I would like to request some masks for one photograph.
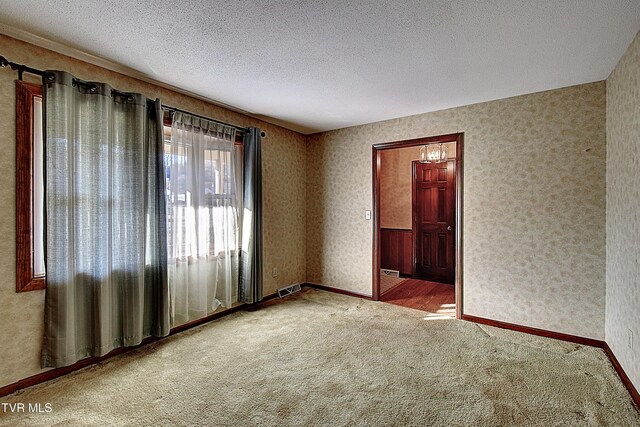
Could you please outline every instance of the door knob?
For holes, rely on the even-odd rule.
[[[452,230],[452,228],[449,224],[449,226],[447,226],[447,230],[450,231]]]

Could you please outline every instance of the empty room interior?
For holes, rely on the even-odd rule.
[[[172,2],[11,0],[0,3],[0,136],[3,179],[0,210],[0,426],[96,425],[539,426],[639,426],[640,420],[640,3],[635,0],[564,2],[491,0],[435,2],[327,1]]]

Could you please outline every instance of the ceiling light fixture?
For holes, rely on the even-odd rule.
[[[448,158],[448,148],[446,144],[439,143],[437,144],[431,144],[423,145],[420,149],[420,155],[419,159],[420,163],[439,163],[446,162]]]

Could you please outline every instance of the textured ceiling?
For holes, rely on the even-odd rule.
[[[605,79],[640,28],[640,0],[608,0],[518,1],[514,0],[446,1],[205,1],[125,1],[1,0],[0,22],[134,69],[151,78],[257,115],[269,117],[303,133],[332,129]]]

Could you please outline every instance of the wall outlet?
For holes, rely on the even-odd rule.
[[[272,270],[272,277],[274,277],[274,278],[278,276],[278,271],[277,267],[273,267]]]
[[[633,331],[629,329],[627,329],[627,345],[628,349],[633,349]]]

